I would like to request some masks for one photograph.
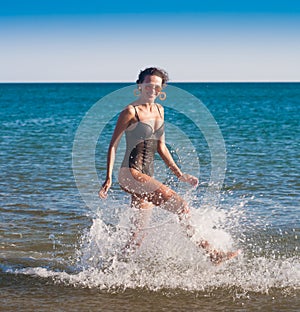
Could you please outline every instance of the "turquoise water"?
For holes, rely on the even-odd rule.
[[[200,180],[200,186],[194,191],[174,180],[158,158],[156,167],[157,177],[175,188],[190,204],[198,235],[204,236],[220,248],[229,249],[242,248],[243,254],[229,263],[216,267],[211,265],[202,253],[182,233],[174,216],[155,208],[151,225],[141,249],[125,261],[119,261],[115,256],[128,234],[130,214],[129,197],[120,190],[116,180],[118,165],[121,161],[125,145],[121,142],[114,172],[114,183],[107,201],[98,200],[96,191],[105,175],[106,151],[119,108],[134,100],[130,84],[0,84],[1,154],[0,194],[1,198],[0,261],[1,307],[2,311],[24,310],[64,310],[116,311],[120,309],[133,311],[190,310],[224,311],[237,310],[296,311],[299,305],[300,264],[299,260],[300,138],[300,83],[176,83],[166,88],[168,98],[165,104],[167,128],[166,139],[176,161],[185,171],[196,174]],[[90,124],[87,129],[82,126],[91,114]]]

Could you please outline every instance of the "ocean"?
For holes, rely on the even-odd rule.
[[[171,83],[166,89],[167,99],[161,103],[165,109],[166,143],[174,159],[184,172],[196,175],[199,179],[199,186],[193,189],[174,178],[157,155],[155,166],[155,177],[175,190],[187,201],[191,209],[191,219],[196,231],[195,238],[190,239],[185,236],[175,215],[158,207],[153,208],[151,221],[145,230],[145,237],[139,249],[123,257],[119,253],[129,237],[132,218],[136,211],[130,207],[130,197],[120,189],[117,180],[118,171],[124,152],[124,138],[120,142],[113,174],[113,185],[106,200],[98,199],[97,192],[105,177],[106,154],[111,135],[120,110],[135,99],[133,94],[134,84],[124,83],[1,83],[0,87],[1,153],[0,198],[0,280],[1,294],[0,311],[238,311],[300,311],[299,215],[300,183],[300,83]],[[218,266],[212,264],[195,244],[196,237],[208,239],[216,248],[223,250],[242,250],[241,255]]]

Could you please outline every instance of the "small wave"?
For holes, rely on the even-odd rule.
[[[105,223],[100,215],[94,218],[92,226],[83,236],[81,246],[78,250],[76,264],[69,270],[61,271],[43,267],[32,267],[10,270],[10,273],[31,275],[50,279],[60,283],[77,287],[97,288],[108,292],[123,291],[127,289],[146,289],[151,291],[180,290],[191,292],[209,292],[220,289],[227,291],[233,288],[238,289],[244,293],[251,292],[266,294],[274,290],[281,293],[294,295],[300,288],[300,265],[299,258],[295,256],[274,258],[270,256],[257,256],[245,253],[234,259],[217,266],[212,264],[202,250],[197,247],[194,242],[186,237],[176,219],[169,216],[166,223],[158,222],[156,227],[157,217],[148,228],[142,244],[135,252],[123,255],[121,251],[129,237],[130,221],[132,209],[124,212],[117,225],[109,225]],[[201,211],[193,210],[194,223],[197,227],[196,237],[203,237],[210,240],[216,247],[224,250],[233,249],[237,247],[229,231],[219,227],[218,223],[226,223],[226,213],[215,209]]]
[[[13,121],[5,122],[4,121],[3,126],[8,127],[16,126],[20,127],[24,127],[30,125],[38,125],[36,126],[47,125],[54,126],[56,123],[54,119],[55,118],[31,118],[27,119],[23,119],[25,120],[18,119]]]
[[[168,258],[161,261],[156,257],[150,257],[149,252],[146,257],[141,254],[137,257],[128,261],[121,261],[116,258],[112,258],[108,266],[100,268],[94,267],[87,268],[75,273],[60,272],[40,267],[27,268],[11,270],[9,268],[5,273],[22,274],[45,278],[49,278],[53,281],[76,287],[95,288],[109,292],[122,291],[126,289],[147,289],[151,291],[176,290],[190,291],[194,292],[201,291],[211,291],[220,289],[229,290],[233,288],[243,290],[243,292],[254,292],[263,294],[267,294],[273,291],[281,291],[283,295],[288,293],[292,295],[300,290],[299,279],[300,264],[299,259],[293,258],[282,260],[274,260],[265,258],[241,259],[237,259],[217,267],[207,263],[201,256],[195,257],[189,257],[189,261],[181,259]]]
[[[73,121],[70,120],[65,118],[61,119],[55,119],[54,117],[51,117],[47,118],[34,118],[22,119],[18,119],[11,121],[6,121],[2,123],[3,126],[8,128],[13,127],[17,127],[17,128],[29,126],[50,126],[50,127],[72,123]]]

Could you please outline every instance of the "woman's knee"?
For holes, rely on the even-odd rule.
[[[164,185],[161,186],[161,187],[152,193],[148,195],[148,200],[152,202],[153,204],[158,206],[159,205],[163,204],[166,202],[176,194],[173,190]]]
[[[188,206],[186,202],[177,194],[175,193],[169,200],[165,202],[164,206],[164,210],[165,209],[174,213],[178,214],[180,218],[184,218],[184,216],[188,215],[190,211]]]
[[[176,192],[171,189],[166,187],[165,189],[161,189],[156,192],[155,193],[151,199],[151,202],[155,204],[160,206],[164,209],[177,214],[181,217],[182,219],[184,215],[188,215],[190,211],[190,210],[187,204]]]

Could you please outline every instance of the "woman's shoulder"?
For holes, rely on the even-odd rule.
[[[124,118],[129,119],[131,119],[135,117],[135,110],[134,105],[135,107],[134,103],[131,103],[124,107],[125,108],[121,111],[120,115]]]
[[[160,108],[158,109],[162,109],[163,111],[164,107],[159,103],[154,103]]]
[[[164,111],[164,107],[160,104],[159,103],[155,103],[157,106],[160,112],[163,113]]]
[[[123,112],[125,112],[131,114],[135,114],[135,108],[133,107],[137,105],[133,102],[124,107]]]

